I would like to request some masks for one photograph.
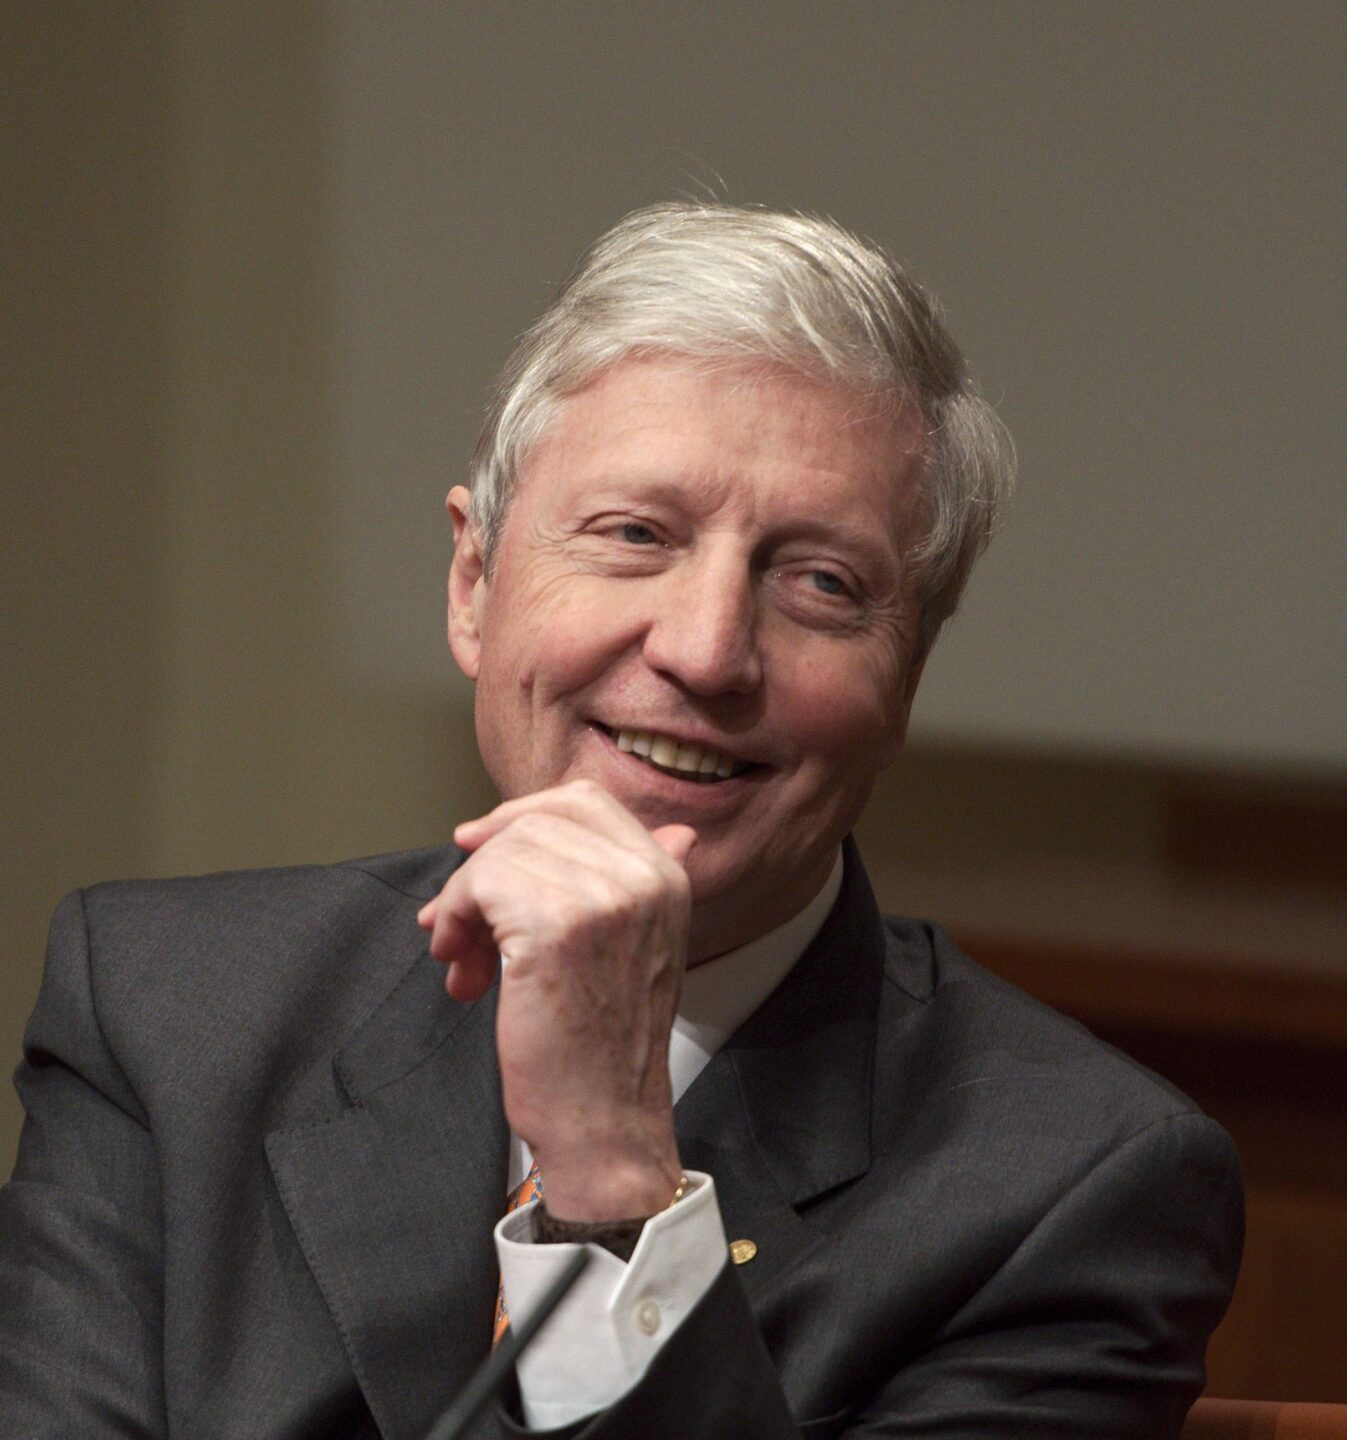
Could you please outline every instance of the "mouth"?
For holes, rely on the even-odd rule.
[[[657,732],[607,727],[599,723],[598,728],[612,740],[619,751],[629,754],[651,768],[670,776],[703,784],[718,784],[758,768],[752,763],[739,760],[722,752]]]

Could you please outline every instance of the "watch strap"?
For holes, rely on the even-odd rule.
[[[532,1238],[537,1243],[588,1243],[597,1244],[624,1261],[629,1261],[649,1216],[594,1222],[560,1220],[547,1211],[545,1193],[532,1213]],[[672,1208],[683,1198],[691,1187],[689,1177],[682,1175],[668,1208]]]

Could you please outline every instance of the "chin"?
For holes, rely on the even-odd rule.
[[[751,877],[752,867],[746,863],[719,859],[713,856],[705,856],[699,865],[695,846],[689,858],[688,871],[691,884],[692,902],[694,906],[707,904],[744,885]]]

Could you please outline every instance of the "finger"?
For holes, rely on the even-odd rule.
[[[537,922],[535,911],[548,892],[556,896],[550,907],[557,912],[573,899],[577,873],[583,869],[608,878],[614,865],[634,863],[624,851],[611,852],[608,865],[594,865],[586,852],[593,841],[593,833],[565,817],[533,815],[521,819],[498,844],[507,847],[479,851],[453,873],[436,900],[423,908],[431,929],[429,949],[438,960],[461,967],[475,985],[486,987],[493,980],[500,951],[513,945],[509,952],[521,961]]]
[[[581,817],[533,809],[517,815],[511,823],[474,853],[463,869],[473,867],[480,903],[490,919],[498,943],[505,943],[501,925],[507,916],[500,910],[494,880],[489,894],[480,889],[488,876],[498,877],[500,865],[509,866],[518,877],[527,876],[532,887],[553,886],[566,901],[583,893],[610,894],[615,887],[626,892],[633,902],[673,887],[676,894],[688,883],[682,860],[696,835],[685,825],[668,826],[668,845],[661,845],[637,821],[632,824],[640,844],[617,842]],[[518,915],[519,899],[516,895],[508,909]]]
[[[697,840],[697,832],[690,826],[679,824],[661,826],[650,832],[652,839],[676,862],[681,866],[685,866],[689,855]]]
[[[608,876],[618,856],[631,856],[623,847],[613,854],[611,842],[592,828],[566,815],[526,808],[501,830],[513,866],[524,865],[533,885],[552,880],[567,890],[577,867],[593,869]],[[417,913],[417,925],[431,934],[431,952],[446,963],[465,958],[477,940],[466,937],[477,930],[500,941],[488,912],[495,909],[480,891],[483,840],[472,857],[451,876],[440,893],[425,902]],[[596,848],[604,852],[605,859],[598,863],[590,852]],[[498,860],[503,852],[495,848],[490,853]]]
[[[543,798],[542,803],[533,803],[540,797],[546,797],[554,792],[537,792],[516,801],[504,802],[483,816],[459,823],[454,829],[454,839],[461,849],[474,853],[488,841],[524,815],[548,813],[564,818],[577,807],[560,796],[555,803]],[[433,929],[441,898],[438,894],[425,902],[417,913],[417,924],[428,932]],[[638,831],[642,835],[647,833],[643,828]],[[566,787],[554,787],[558,790]]]
[[[490,927],[480,914],[473,917],[456,912],[452,905],[442,903],[437,910],[428,948],[433,956],[446,964],[455,963],[470,965],[480,956],[487,955],[494,960],[496,948]]]
[[[479,966],[469,966],[458,963],[450,963],[445,970],[445,989],[450,996],[461,1003],[469,1003],[478,999],[490,989],[495,979],[495,965],[489,971]]]
[[[644,849],[649,833],[636,817],[593,781],[575,781],[504,802],[485,815],[462,823],[454,831],[455,842],[465,849],[474,851],[521,817],[531,814],[548,814],[571,819],[629,848]]]
[[[434,911],[431,921],[430,954],[447,966],[446,987],[455,999],[470,1000],[485,992],[494,981],[498,959],[498,953],[489,925],[470,895],[460,892],[458,896],[451,896],[447,888],[433,903]]]

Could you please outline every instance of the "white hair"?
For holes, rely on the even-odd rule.
[[[521,465],[571,395],[627,355],[660,351],[715,363],[770,363],[889,405],[916,406],[927,437],[921,475],[925,533],[905,559],[916,572],[922,609],[919,654],[929,649],[945,620],[953,614],[976,556],[985,548],[1014,482],[1014,446],[995,412],[978,394],[933,298],[884,252],[824,218],[703,202],[659,204],[634,211],[606,233],[585,253],[551,305],[520,340],[497,382],[470,465],[471,517],[481,536],[488,574]]]

